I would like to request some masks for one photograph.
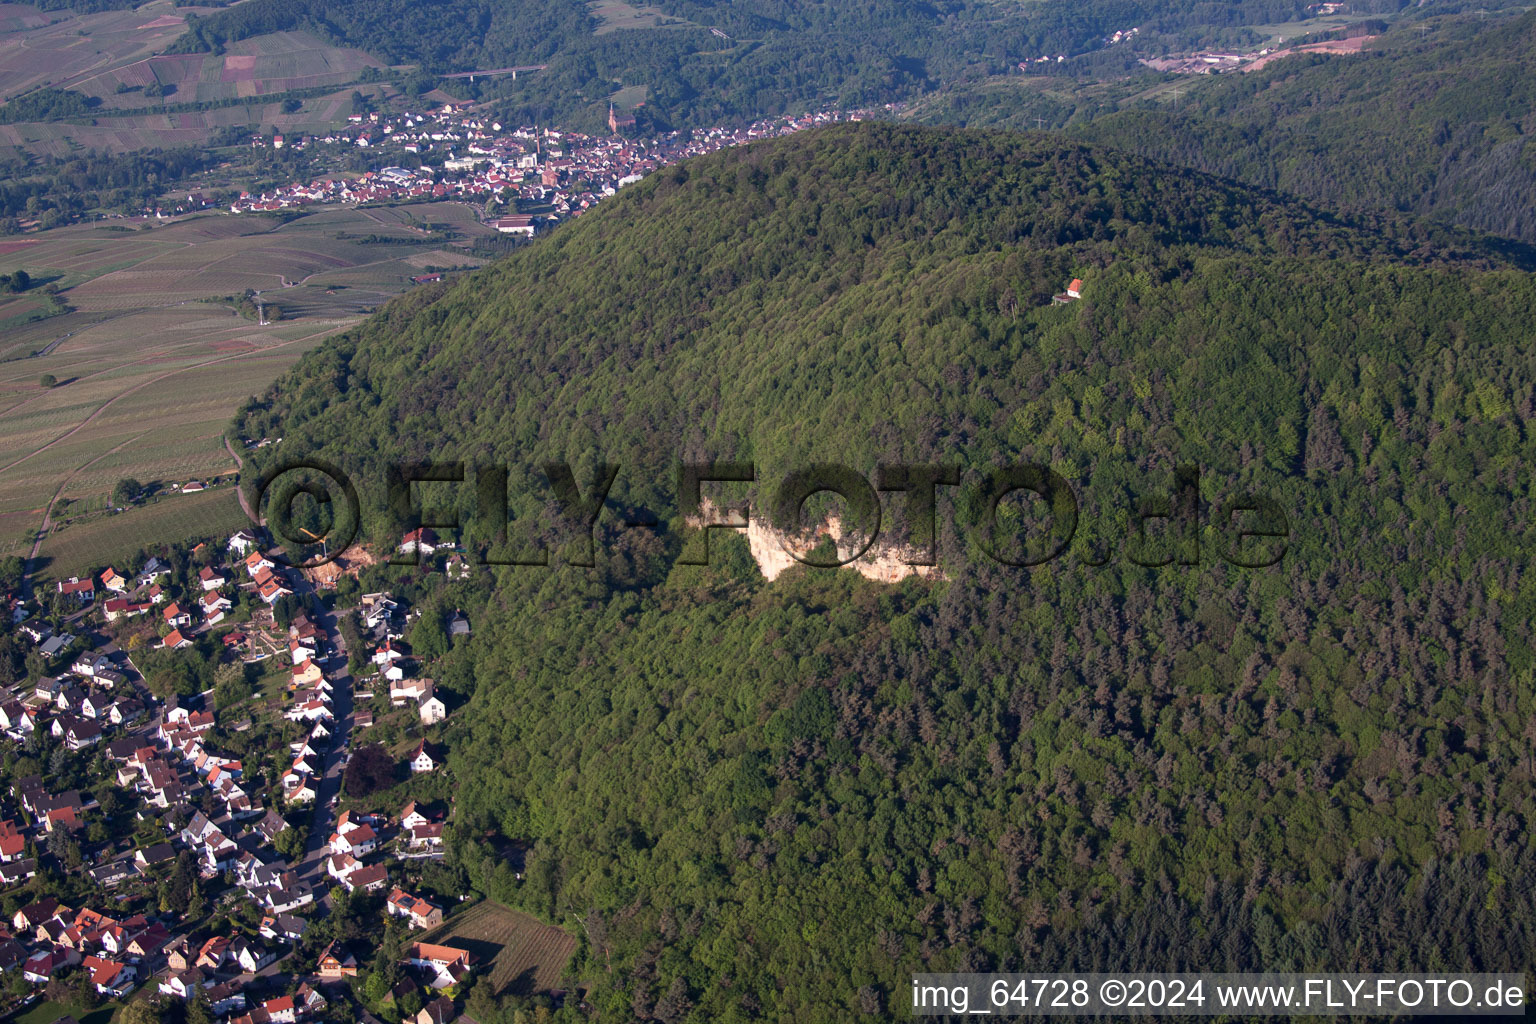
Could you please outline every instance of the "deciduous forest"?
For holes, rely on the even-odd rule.
[[[1060,137],[859,124],[726,151],[655,174],[545,239],[454,283],[417,289],[318,351],[240,412],[240,436],[283,436],[246,471],[317,456],[344,466],[362,491],[365,536],[391,548],[406,526],[389,512],[383,483],[391,463],[458,460],[509,469],[505,522],[477,521],[474,486],[423,485],[420,504],[462,512],[471,556],[548,550],[551,566],[480,569],[473,640],[445,655],[438,675],[468,702],[444,734],[458,793],[451,859],[479,890],[566,928],[582,942],[570,975],[605,1019],[813,1022],[904,1014],[901,986],[916,969],[1531,970],[1536,693],[1532,676],[1531,473],[1536,361],[1527,344],[1536,288],[1518,253],[1390,212],[1341,216],[1241,184]],[[739,536],[713,535],[710,566],[683,565],[675,465],[691,458],[754,462],[759,484],[717,485],[721,502],[765,505],[773,482],[808,463],[944,462],[965,479],[939,499],[938,575],[889,584],[802,566],[766,582]],[[1004,566],[981,549],[974,481],[993,466],[1047,465],[1078,494],[1080,527],[1064,556],[1033,569]],[[1216,511],[1231,497],[1269,494],[1288,523],[1283,557],[1265,569],[1230,565]],[[605,463],[617,466],[587,569],[539,465],[566,461],[585,494]],[[1199,466],[1200,520],[1192,535],[1137,525],[1183,466]],[[1012,497],[1001,516],[1023,545],[1039,541],[1040,507]],[[522,879],[496,852],[505,841],[529,844]],[[1177,560],[1155,569],[1130,556],[1141,542]],[[1073,277],[1083,282],[1080,300],[1051,303]]]

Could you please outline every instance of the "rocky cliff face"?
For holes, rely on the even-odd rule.
[[[796,535],[773,528],[764,516],[752,515],[743,529],[753,558],[766,579],[772,581],[807,555],[823,537],[830,537],[835,544],[839,560],[849,559],[862,544],[863,537],[845,534],[839,518],[833,517],[813,528]],[[939,576],[937,567],[907,564],[916,553],[897,545],[876,542],[862,555],[842,567],[859,573],[868,579],[884,583],[896,583],[912,575],[928,578]],[[689,520],[689,525],[697,529],[707,522],[714,523],[724,520],[724,515],[706,500],[700,517]]]

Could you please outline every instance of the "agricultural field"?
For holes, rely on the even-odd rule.
[[[0,338],[0,554],[27,554],[46,517],[50,525],[38,553],[49,562],[44,572],[70,574],[110,544],[105,535],[131,524],[125,541],[134,549],[149,541],[203,533],[165,507],[100,518],[117,479],[173,484],[211,479],[235,469],[222,434],[239,402],[261,391],[305,351],[410,286],[424,253],[442,253],[444,265],[475,261],[420,241],[432,237],[423,223],[470,233],[474,212],[456,204],[360,210],[328,206],[285,223],[270,217],[202,214],[139,230],[141,222],[125,220],[57,229],[0,247],[0,273],[24,269],[37,280],[55,284],[73,311],[22,325]],[[222,299],[256,289],[268,309],[281,309],[281,320],[262,326]],[[177,495],[164,501],[190,509],[200,508],[193,496]],[[232,492],[224,491],[225,511],[239,515]],[[14,300],[0,306],[0,314],[21,309]],[[363,243],[365,235],[400,240]]]
[[[367,68],[383,69],[386,65],[360,50],[335,46],[305,32],[282,32],[233,43],[223,55],[187,54],[154,56],[73,80],[69,87],[99,99],[104,110],[128,110],[157,106],[163,102],[184,103],[256,98],[293,90],[347,85],[356,82]],[[170,90],[164,100],[144,95],[143,88],[155,84]],[[133,91],[118,92],[121,86]]]
[[[168,46],[184,32],[187,8],[178,8],[169,0],[156,0],[135,10],[122,10],[88,14],[73,14],[61,11],[44,12],[26,5],[0,4],[0,45],[0,102],[40,87],[70,88],[76,81],[149,57]]]
[[[383,103],[398,93],[384,83],[348,85],[336,91],[305,99],[298,111],[284,113],[281,102],[252,98],[249,103],[176,113],[119,111],[106,110],[91,124],[25,122],[0,126],[0,156],[12,156],[20,152],[65,158],[92,150],[121,153],[148,148],[170,148],[205,145],[219,128],[249,127],[253,133],[268,131],[320,134],[345,124],[351,109],[352,92],[359,91]]]
[[[656,7],[642,4],[636,5],[617,0],[589,0],[588,11],[598,24],[594,34],[600,35],[627,29],[651,29],[661,27],[695,25],[695,23],[669,15]]]
[[[226,535],[248,525],[235,497],[232,484],[194,494],[169,494],[153,503],[113,515],[102,515],[52,530],[41,547],[35,577],[40,580],[69,576],[83,567],[129,562],[139,550],[170,540]]]
[[[117,479],[130,476],[143,482],[182,483],[232,470],[234,462],[223,447],[222,432],[239,401],[263,389],[303,352],[353,319],[293,321],[261,327],[225,308],[195,303],[184,308],[138,311],[86,328],[45,356],[0,364],[0,490],[0,552],[26,554],[25,537],[40,527],[50,507],[54,518],[103,509]],[[40,373],[52,373],[61,383],[50,390],[40,387]]]
[[[1287,22],[1252,26],[1251,31],[1260,36],[1278,42],[1287,42],[1297,37],[1344,28],[1361,21],[1382,17],[1382,15],[1365,13],[1357,14],[1340,13]]]
[[[537,919],[488,900],[484,900],[455,916],[438,929],[423,935],[420,941],[450,945],[468,950],[480,960],[480,969],[495,993],[548,991],[559,987],[563,970],[577,946],[576,939],[561,929],[542,924]]]
[[[627,86],[611,94],[609,98],[612,103],[622,111],[630,111],[647,101],[649,94],[649,87],[642,84]]]
[[[27,122],[0,126],[0,156],[20,152],[65,158],[92,150],[116,153],[145,149],[205,145],[215,130],[231,127],[317,133],[345,124],[354,88],[380,99],[394,91],[386,85],[360,81],[370,69],[383,69],[387,65],[359,49],[335,46],[303,31],[274,33],[231,44],[225,54],[166,55],[161,52],[185,32],[188,13],[207,13],[212,8],[176,7],[168,0],[156,0],[135,10],[80,15],[14,4],[0,4],[0,103],[43,86],[80,92],[97,104],[99,115],[87,124]],[[298,110],[287,112],[276,97],[288,91],[332,88],[336,91],[306,98]],[[162,105],[232,101],[248,102],[199,111],[165,113]],[[146,86],[158,86],[164,97],[145,95]]]

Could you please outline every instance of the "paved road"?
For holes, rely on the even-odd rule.
[[[346,752],[352,724],[352,700],[353,680],[344,668],[332,679],[334,724],[331,749],[325,754],[325,770],[318,787],[318,794],[304,855],[297,868],[301,881],[319,884],[325,880],[324,863],[327,852],[326,844],[334,826],[335,812],[334,803],[340,792],[342,772],[341,762]],[[332,611],[316,618],[316,624],[326,631],[332,643],[336,661],[345,666],[347,654],[339,628],[339,618],[346,611]],[[313,593],[312,584],[304,583],[299,585],[304,592]]]
[[[439,76],[446,79],[471,79],[478,76],[496,76],[511,73],[515,78],[516,73],[543,70],[547,68],[546,64],[511,67],[446,74]]]

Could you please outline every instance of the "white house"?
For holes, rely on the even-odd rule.
[[[431,725],[443,721],[447,715],[446,706],[441,699],[429,693],[418,705],[420,719],[423,724]]]
[[[438,537],[431,528],[417,528],[405,534],[398,548],[399,552],[410,554],[418,553],[431,555],[438,549]]]
[[[422,740],[411,756],[410,766],[413,773],[424,773],[434,771],[438,766],[438,761],[434,759],[428,748],[425,740]]]

